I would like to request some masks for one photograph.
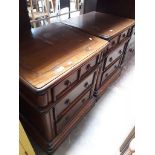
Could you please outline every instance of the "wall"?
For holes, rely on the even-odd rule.
[[[95,11],[108,13],[113,14],[124,17],[133,18],[134,20],[135,16],[135,0],[85,0],[84,14],[85,13],[92,11]]]

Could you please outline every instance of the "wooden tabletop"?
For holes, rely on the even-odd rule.
[[[49,86],[72,70],[80,65],[85,61],[97,53],[106,46],[108,42],[104,40],[98,38],[66,25],[62,23],[53,23],[46,26],[34,29],[32,33],[31,37],[25,39],[24,41],[20,42],[20,80],[26,84],[30,87],[37,91],[42,90]]]
[[[71,18],[67,20],[63,21],[63,23],[70,25],[74,27],[76,27],[87,32],[96,36],[98,36],[105,39],[109,39],[114,37],[115,36],[119,33],[123,31],[133,25],[134,25],[134,20],[132,19],[125,18],[112,15],[103,13],[101,13],[93,11],[94,12],[92,12],[78,16],[78,17]]]

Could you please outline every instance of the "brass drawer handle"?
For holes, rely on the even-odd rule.
[[[70,100],[68,99],[63,103],[66,105],[68,105],[70,102]]]
[[[112,62],[113,60],[113,58],[111,56],[109,59],[109,62]]]
[[[86,67],[86,70],[90,70],[91,66],[89,63]]]
[[[72,83],[68,80],[66,80],[64,83],[64,85],[68,86]]]
[[[85,88],[87,88],[89,84],[87,81],[84,85]]]

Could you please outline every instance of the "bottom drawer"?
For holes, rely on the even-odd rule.
[[[115,71],[119,66],[120,62],[120,59],[114,63],[108,70],[103,73],[102,77],[101,84]]]
[[[90,91],[88,91],[76,104],[72,107],[60,121],[58,121],[57,126],[57,133],[60,133],[61,131],[65,126],[72,118],[76,112],[80,109],[80,106],[81,108],[83,104],[89,99],[90,95]]]

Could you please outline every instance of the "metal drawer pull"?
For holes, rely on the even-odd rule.
[[[86,98],[82,99],[82,103],[83,103],[87,100],[85,99]]]
[[[116,44],[115,43],[115,41],[112,41],[112,45]]]
[[[113,67],[116,69],[119,67],[116,65]]]
[[[66,105],[68,105],[70,101],[68,98],[64,103]]]
[[[68,80],[66,80],[64,83],[64,85],[68,86],[72,83]]]
[[[105,76],[106,78],[108,75],[108,73],[106,73]]]
[[[84,85],[85,88],[87,88],[89,84],[88,83],[87,81]]]
[[[109,61],[112,62],[113,60],[112,56],[111,58],[110,56]]]
[[[65,121],[66,123],[69,119],[68,115],[66,118],[65,116]]]
[[[122,50],[119,50],[119,54],[122,54]]]
[[[92,67],[91,66],[89,63],[86,67],[86,70],[88,70]]]
[[[124,38],[126,36],[124,32],[123,37]]]
[[[131,52],[132,54],[133,49],[131,48],[130,47],[129,52]]]

